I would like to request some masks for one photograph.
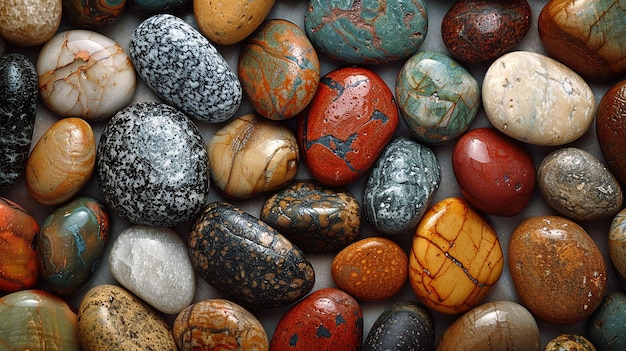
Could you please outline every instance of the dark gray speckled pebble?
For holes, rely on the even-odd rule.
[[[404,234],[416,227],[430,203],[439,186],[441,179],[441,172],[439,163],[434,152],[430,149],[406,137],[399,137],[391,142],[385,149],[377,161],[369,176],[364,193],[362,206],[365,218],[371,224],[382,234],[391,235],[397,235]]]
[[[252,308],[262,308],[283,306],[294,302],[305,296],[314,287],[315,275],[312,265],[298,248],[267,224],[227,202],[214,202],[209,204],[195,221],[188,239],[190,256],[193,266],[200,275],[214,287],[226,293],[242,304]]]
[[[152,102],[132,104],[120,111],[108,122],[101,136],[97,151],[97,170],[98,184],[106,202],[119,216],[135,224],[159,226],[173,226],[192,219],[201,211],[208,197],[210,184],[210,173],[207,154],[201,134],[196,125],[182,113],[169,105]]]
[[[426,307],[417,302],[409,301],[397,302],[387,308],[377,319],[372,326],[364,342],[363,351],[402,351],[406,350],[423,351],[431,351],[435,349],[435,326],[432,314]]]
[[[151,89],[169,104],[176,107],[189,116],[200,121],[212,123],[222,122],[232,117],[239,107],[242,97],[242,89],[238,78],[218,51],[201,33],[180,18],[167,14],[157,14],[143,21],[133,33],[129,46],[129,55],[139,75]]]

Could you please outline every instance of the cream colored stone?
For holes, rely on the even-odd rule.
[[[9,42],[15,45],[22,46],[35,46],[46,42],[55,34],[60,25],[62,14],[62,0],[0,0],[0,34]]]

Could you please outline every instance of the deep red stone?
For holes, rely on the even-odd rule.
[[[605,94],[602,98],[598,106],[596,117],[596,132],[601,151],[609,168],[622,187],[626,186],[626,79],[612,86]]]
[[[486,213],[499,216],[513,216],[520,213],[527,205],[530,200],[535,186],[536,172],[533,160],[529,152],[518,143],[502,134],[493,128],[480,128],[469,131],[460,138],[454,148],[452,158],[453,170],[458,184],[464,197],[473,205],[480,210]]]
[[[332,186],[345,186],[366,173],[372,166],[380,154],[393,136],[398,126],[399,115],[396,103],[391,91],[384,81],[374,72],[368,69],[359,67],[345,67],[330,72],[321,79],[316,94],[311,102],[308,114],[299,119],[297,137],[307,165],[313,177],[322,183]]]

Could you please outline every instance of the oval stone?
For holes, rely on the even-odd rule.
[[[462,194],[473,206],[486,213],[498,216],[514,216],[522,212],[528,204],[535,188],[536,174],[534,162],[530,153],[523,146],[492,128],[478,128],[470,131],[463,135],[454,146],[452,157],[453,172]]]
[[[18,0],[4,3],[0,12],[0,36],[4,37],[9,43],[20,46],[36,46],[44,43],[50,39],[56,32],[60,25],[62,17],[62,0]]]
[[[365,2],[357,1],[331,1],[311,0],[305,13],[304,22],[305,31],[318,51],[327,55],[334,59],[353,64],[379,64],[398,60],[408,57],[420,48],[426,36],[428,29],[428,16],[425,1],[421,0],[405,1],[398,0]]]
[[[587,324],[587,333],[592,344],[599,350],[622,350],[626,349],[626,338],[624,338],[624,328],[626,312],[626,294],[622,291],[615,291],[603,298],[602,302],[596,311],[590,317]]]
[[[264,117],[274,120],[284,120],[295,116],[303,110],[309,104],[316,92],[320,78],[320,63],[316,52],[303,30],[295,24],[289,21],[280,19],[267,20],[241,49],[238,62],[238,75],[244,91],[247,95],[253,108]]]
[[[123,12],[125,8],[126,0],[100,0],[96,1],[72,0],[63,0],[63,6],[62,10],[65,17],[72,25],[80,28],[93,29],[109,25],[116,21]]]
[[[538,146],[556,146],[569,143],[579,138],[589,130],[594,119],[596,107],[595,97],[589,85],[577,74],[566,66],[547,56],[527,51],[515,51],[504,55],[493,62],[485,74],[482,87],[482,99],[486,115],[493,126],[503,133],[515,139]]]
[[[315,273],[311,264],[299,249],[273,228],[244,211],[226,202],[213,202],[206,206],[193,225],[188,240],[190,258],[196,271],[214,287],[228,294],[235,300],[247,306],[256,308],[277,307],[287,305],[298,300],[310,292],[315,282]]]
[[[626,111],[626,80],[623,80],[610,87],[599,102],[596,117],[596,133],[600,149],[609,169],[622,186],[626,185],[626,114],[623,112]]]
[[[384,310],[377,318],[373,324],[364,342],[363,351],[403,351],[407,350],[422,351],[431,351],[435,349],[435,324],[432,313],[424,306],[419,303],[411,301],[403,301],[395,303]]]
[[[441,169],[435,153],[430,149],[406,137],[399,137],[391,142],[385,149],[370,172],[363,195],[363,213],[368,222],[379,232],[386,235],[399,235],[407,233],[415,228],[429,206],[441,182]]]
[[[413,238],[409,259],[409,280],[414,292],[422,302],[435,311],[447,314],[463,313],[479,304],[499,279],[502,271],[504,259],[498,236],[492,227],[462,199],[453,197],[439,201],[428,210],[419,224]]]
[[[157,14],[143,21],[133,32],[129,45],[129,54],[138,74],[152,90],[167,103],[175,107],[194,119],[210,123],[222,122],[232,117],[238,109],[242,99],[242,87],[235,73],[215,47],[198,31],[182,19],[169,14]]]
[[[610,225],[608,233],[608,250],[610,259],[617,274],[622,283],[626,283],[626,209],[622,209],[613,218]]]
[[[129,5],[130,9],[141,16],[147,17],[161,13],[176,13],[192,4],[192,0],[130,0]]]
[[[393,94],[383,79],[371,70],[360,67],[343,67],[327,73],[321,80],[316,93],[309,107],[308,114],[299,119],[297,128],[297,136],[302,152],[312,176],[321,183],[332,186],[345,186],[363,175],[370,169],[393,136],[398,126],[399,120],[398,111]]]
[[[120,111],[108,122],[101,135],[97,150],[97,173],[99,187],[109,208],[113,209],[119,216],[133,223],[158,226],[173,226],[192,219],[201,209],[208,197],[210,180],[208,158],[202,136],[196,125],[183,114],[174,108],[167,105],[153,102],[145,102],[131,105]]]
[[[543,351],[596,351],[596,349],[592,343],[587,339],[581,335],[571,334],[562,334],[555,337],[548,342],[545,347]]]
[[[572,147],[568,147],[556,150],[545,156],[537,170],[537,181],[544,200],[554,209],[564,216],[574,220],[595,220],[613,217],[621,208],[623,200],[623,192],[618,182],[602,163],[595,156],[584,150]]]
[[[479,84],[471,73],[453,59],[439,52],[421,51],[409,58],[402,66],[396,80],[395,91],[402,117],[412,135],[420,141],[431,144],[438,144],[447,142],[456,138],[467,130],[474,120],[480,106],[481,92]]]
[[[361,228],[361,207],[355,196],[347,189],[323,186],[317,182],[308,180],[299,180],[282,190],[275,193],[264,202],[260,214],[260,219],[278,231],[305,253],[335,253],[354,241],[359,237]]]
[[[122,231],[118,236],[112,246],[108,259],[108,264],[111,274],[120,284],[159,311],[168,314],[176,314],[191,304],[195,293],[195,273],[190,261],[185,243],[172,229],[163,227],[141,226],[131,226]]]
[[[606,288],[607,274],[603,256],[593,240],[582,227],[570,220],[557,216],[538,216],[526,219],[515,228],[511,236],[508,249],[508,265],[515,288],[523,305],[539,318],[553,324],[573,324],[590,316],[601,303]]]

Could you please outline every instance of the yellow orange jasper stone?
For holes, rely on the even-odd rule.
[[[448,198],[437,203],[426,212],[416,230],[409,258],[409,280],[414,292],[424,304],[436,311],[448,314],[462,313],[478,305],[500,277],[503,267],[503,254],[497,234],[488,223],[463,200],[459,198]]]

